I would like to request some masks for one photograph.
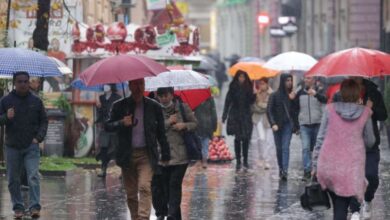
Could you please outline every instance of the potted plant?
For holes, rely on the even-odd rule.
[[[74,148],[77,142],[74,138],[72,134],[73,125],[74,119],[75,118],[71,103],[70,102],[67,97],[63,94],[61,94],[57,99],[52,102],[52,105],[59,109],[63,112],[65,113],[65,118],[64,125],[65,129],[64,134],[64,156],[71,157],[75,156],[74,155]]]
[[[390,82],[387,82],[385,87],[384,94],[384,102],[386,109],[389,115],[390,111]],[[390,146],[390,117],[388,117],[384,124],[386,128],[388,143],[389,148]]]

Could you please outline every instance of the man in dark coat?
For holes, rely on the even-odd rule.
[[[109,132],[105,131],[103,124],[109,117],[109,113],[114,102],[122,98],[116,92],[116,87],[115,83],[110,85],[104,85],[104,94],[99,96],[99,101],[97,105],[97,119],[95,122],[98,126],[99,130],[99,134],[98,139],[99,137],[98,148],[96,154],[96,159],[103,161],[101,166],[102,172],[97,176],[105,178],[109,161],[110,162],[113,153],[117,144],[117,135],[113,132]]]
[[[371,202],[374,198],[374,196],[379,185],[379,170],[380,152],[379,148],[380,142],[380,134],[378,126],[378,121],[385,121],[388,117],[383,98],[376,85],[372,82],[368,80],[364,79],[360,77],[353,77],[360,85],[362,90],[361,93],[362,104],[366,105],[366,104],[369,99],[373,104],[372,110],[373,112],[371,119],[372,119],[373,126],[375,138],[375,142],[374,146],[370,148],[366,148],[366,166],[365,170],[366,174],[366,178],[368,181],[368,185],[365,194],[363,209],[363,215],[365,219],[370,218],[371,214]],[[357,215],[360,211],[360,207],[361,205],[356,199],[352,199],[351,204],[351,212]],[[336,102],[341,101],[341,97],[340,93],[336,93],[332,101]]]
[[[280,78],[280,85],[277,91],[271,94],[268,104],[267,111],[267,116],[270,124],[273,130],[276,148],[277,158],[279,169],[279,174],[282,180],[287,180],[289,160],[289,153],[290,143],[292,136],[293,132],[298,132],[298,125],[299,127],[298,118],[298,113],[299,109],[297,104],[294,100],[296,96],[292,90],[293,86],[293,80],[292,75],[288,74],[282,74]]]
[[[6,150],[8,187],[11,195],[15,219],[20,219],[23,217],[25,208],[21,193],[20,178],[23,165],[26,170],[28,180],[31,217],[36,218],[40,217],[40,186],[39,169],[40,153],[39,144],[43,141],[47,131],[48,125],[48,121],[45,108],[42,101],[36,96],[29,91],[29,74],[26,72],[18,72],[14,74],[13,81],[15,88],[11,93],[4,97],[0,102],[0,125],[6,125],[6,137],[5,142]]]
[[[144,96],[145,84],[144,78],[137,80],[129,81],[129,88],[131,92],[131,96],[116,102],[113,106],[108,120],[105,127],[109,131],[116,131],[118,138],[118,144],[116,152],[116,164],[122,168],[122,172],[124,185],[127,195],[127,203],[130,210],[131,219],[142,220],[147,220],[150,216],[152,198],[151,187],[151,183],[154,170],[157,168],[159,157],[157,141],[160,145],[161,151],[161,160],[163,163],[170,160],[170,156],[169,145],[165,133],[165,129],[163,113],[160,104]]]
[[[217,116],[215,102],[213,97],[211,97],[197,107],[194,112],[195,112],[195,117],[196,117],[198,121],[198,125],[196,131],[196,132],[200,139],[202,144],[202,164],[203,168],[207,168],[207,164],[208,152],[209,142],[213,135],[213,134],[217,127]]]

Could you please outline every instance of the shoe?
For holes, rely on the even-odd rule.
[[[40,211],[41,210],[33,209],[29,212],[31,212],[30,216],[32,217],[30,218],[39,218],[40,216]]]
[[[269,163],[265,162],[264,165],[264,170],[269,170],[271,167]]]
[[[311,177],[311,171],[305,171],[303,177],[302,176],[302,181],[310,181]]]
[[[365,219],[369,219],[371,218],[371,214],[372,204],[371,202],[364,201],[363,208],[363,218]]]
[[[159,216],[158,215],[157,220],[164,220],[165,218],[165,216]]]
[[[14,219],[22,219],[24,215],[24,212],[20,210],[15,210],[14,213]]]
[[[167,216],[167,220],[175,220],[176,218],[172,216]]]
[[[248,162],[244,162],[244,165],[243,165],[246,170],[250,169],[249,168]]]
[[[351,219],[349,220],[360,220],[360,216],[359,212],[355,212],[351,215]]]
[[[241,167],[241,163],[237,163],[236,166],[236,172],[240,171]]]
[[[287,179],[288,175],[286,171],[282,171],[281,174],[281,180],[286,181],[287,181]]]

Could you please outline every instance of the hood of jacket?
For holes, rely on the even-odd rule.
[[[278,90],[280,93],[285,94],[289,94],[288,90],[287,92],[286,90],[285,83],[288,78],[292,78],[292,75],[290,74],[281,74],[280,79],[280,84]]]
[[[337,112],[338,116],[339,114],[343,119],[348,120],[355,120],[359,118],[364,111],[365,107],[365,106],[353,103],[339,102],[337,102],[333,104],[336,112]]]

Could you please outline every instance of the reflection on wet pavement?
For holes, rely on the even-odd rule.
[[[197,166],[191,167],[187,173],[184,181],[182,210],[184,219],[211,219],[218,220],[222,219],[229,220],[254,219],[311,219],[315,220],[324,219],[331,219],[331,211],[320,212],[316,213],[304,211],[299,205],[299,198],[305,184],[300,180],[302,173],[300,166],[300,150],[298,137],[295,137],[291,148],[292,158],[288,182],[279,181],[277,169],[275,163],[273,169],[267,170],[253,168],[247,172],[236,173],[234,169],[234,163],[211,164],[206,171]],[[78,170],[62,178],[58,177],[43,177],[41,189],[42,195],[41,202],[43,206],[41,219],[91,219],[130,219],[121,182],[119,178],[119,169],[111,168],[110,173],[105,181],[96,177],[96,172]],[[390,219],[390,200],[386,199],[390,196],[390,152],[388,148],[383,148],[381,164],[381,184],[373,204],[374,206],[373,219]],[[11,206],[5,177],[1,177],[0,184],[1,195],[0,206],[0,219],[12,219]],[[256,149],[252,148],[251,155],[255,154]],[[251,165],[255,162],[253,156]],[[151,219],[155,219],[154,215]]]

